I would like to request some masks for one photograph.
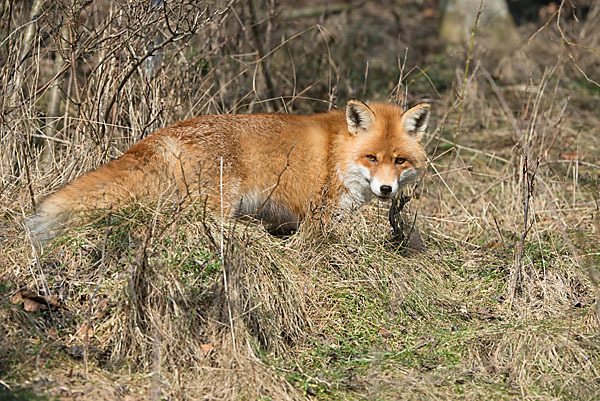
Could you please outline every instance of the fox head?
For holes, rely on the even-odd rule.
[[[427,127],[430,107],[428,104],[420,104],[404,112],[398,107],[387,104],[376,103],[369,105],[352,99],[348,104],[346,110],[347,134],[340,150],[342,160],[340,174],[343,182],[355,202],[366,202],[374,196],[381,200],[389,200],[404,186],[416,180],[419,175],[419,169],[425,165],[426,156],[420,141]]]

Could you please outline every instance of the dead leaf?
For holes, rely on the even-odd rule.
[[[61,306],[61,304],[57,296],[55,295],[51,295],[45,298],[48,304],[49,305],[54,308],[57,308]]]
[[[91,338],[94,336],[94,332],[92,327],[88,327],[88,325],[87,324],[83,324],[77,331],[77,336],[79,336],[84,342],[86,339],[86,332],[87,334],[87,339]]]
[[[390,338],[392,335],[392,333],[383,327],[379,329],[379,334],[384,338]]]
[[[204,357],[206,357],[214,348],[215,347],[209,344],[201,344],[200,347],[200,349]]]
[[[9,297],[9,301],[13,304],[18,304],[24,301],[21,295],[21,293],[20,291]]]
[[[39,308],[43,305],[31,299],[27,298],[26,297],[23,301],[24,310],[30,312],[36,312]]]
[[[60,301],[56,295],[44,296],[39,295],[31,291],[26,289],[20,290],[9,298],[9,301],[14,304],[19,304],[22,302],[25,310],[29,312],[34,312],[38,310],[43,307],[46,308],[56,309],[62,306]]]

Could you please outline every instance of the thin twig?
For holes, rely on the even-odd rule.
[[[234,349],[234,353],[237,355],[235,332],[233,321],[229,288],[227,276],[227,272],[224,254],[224,207],[223,184],[223,157],[220,157],[220,232],[220,256],[222,268],[224,289],[227,305],[230,328],[232,339],[232,345]]]

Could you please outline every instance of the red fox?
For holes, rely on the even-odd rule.
[[[44,243],[58,234],[66,227],[74,215],[95,209],[120,206],[134,199],[150,200],[173,195],[195,197],[204,196],[209,208],[233,217],[249,216],[258,219],[270,229],[294,230],[309,213],[322,205],[331,206],[343,211],[355,209],[375,197],[387,201],[404,186],[416,179],[419,171],[425,164],[426,156],[420,141],[427,127],[430,108],[428,104],[420,104],[404,112],[399,107],[382,103],[366,104],[356,100],[349,100],[345,113],[337,111],[307,116],[285,114],[207,115],[184,121],[158,131],[134,145],[119,158],[84,175],[45,198],[34,215],[26,222],[35,240]]]

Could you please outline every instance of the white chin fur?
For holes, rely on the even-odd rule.
[[[341,197],[340,202],[340,206],[345,209],[355,209],[370,201],[375,196],[384,201],[389,199],[401,189],[406,186],[415,182],[419,176],[419,170],[414,168],[404,170],[397,181],[386,185],[392,186],[392,192],[388,195],[381,194],[380,187],[386,184],[379,181],[376,177],[371,180],[369,169],[359,165],[353,165],[344,176],[340,175],[342,181],[348,192]]]
[[[370,180],[370,173],[368,169],[359,165],[353,165],[344,176],[340,175],[342,181],[348,192],[341,197],[340,202],[340,206],[345,209],[354,209],[371,200],[373,195],[369,182]]]
[[[398,184],[400,189],[408,185],[413,183],[418,179],[419,175],[419,169],[413,168],[411,168],[403,171],[398,181]]]

